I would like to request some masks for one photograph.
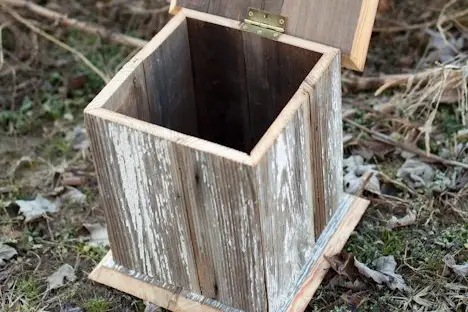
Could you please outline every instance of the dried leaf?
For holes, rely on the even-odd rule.
[[[413,211],[409,211],[407,215],[401,218],[398,218],[394,216],[388,221],[387,226],[391,229],[408,226],[416,223],[416,215]]]
[[[60,196],[60,199],[65,202],[82,204],[86,204],[87,200],[86,195],[82,193],[82,192],[75,188],[67,186],[64,193]]]
[[[377,283],[386,285],[393,290],[397,289],[401,291],[409,291],[410,289],[405,283],[401,275],[395,273],[396,266],[396,262],[393,256],[389,256],[376,259],[373,263],[375,270],[368,268],[367,266],[355,259],[355,265],[358,269],[359,273],[366,277],[371,279]]]
[[[72,146],[74,150],[83,151],[87,150],[90,145],[86,130],[82,125],[79,125],[75,127],[73,131],[67,134],[66,139],[68,141],[72,143]]]
[[[8,245],[2,244],[0,244],[0,267],[5,265],[7,261],[11,259],[15,256],[17,255],[17,253],[16,249]]]
[[[89,232],[89,240],[88,244],[92,246],[98,247],[99,246],[108,246],[109,244],[108,234],[106,225],[98,224],[100,223],[96,223],[94,224],[83,224],[84,228]]]
[[[412,159],[408,159],[398,171],[396,176],[407,182],[410,186],[414,188],[418,188],[426,186],[428,183],[432,182],[435,176],[435,171],[427,164],[417,160]]]
[[[41,217],[47,213],[54,213],[58,211],[58,206],[56,202],[53,202],[39,195],[33,200],[18,200],[13,203],[9,204],[7,208],[11,209],[13,205],[19,207],[19,212],[25,216],[25,222],[29,222]]]
[[[363,157],[357,155],[353,155],[343,161],[345,174],[344,179],[344,188],[347,193],[353,194],[359,190],[365,181],[364,180],[367,173],[373,173],[377,173],[375,165],[365,165]],[[370,179],[366,185],[365,190],[376,194],[380,194],[380,183],[377,176],[374,174]]]
[[[464,278],[468,277],[468,262],[465,263],[460,265],[457,265],[455,260],[453,256],[451,255],[446,255],[443,260],[446,265],[453,270],[454,273],[459,276],[463,278]]]
[[[330,257],[325,256],[325,258],[330,264],[331,268],[341,276],[346,276],[349,280],[354,281],[358,275],[358,273],[354,264],[354,256],[343,251],[340,254]]]
[[[65,279],[72,282],[75,281],[76,277],[74,271],[75,271],[73,267],[72,266],[68,264],[64,264],[56,271],[50,276],[47,278],[48,288],[50,290],[56,289],[61,287],[64,285],[64,281]]]

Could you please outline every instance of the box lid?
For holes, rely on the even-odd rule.
[[[286,34],[338,48],[342,51],[343,63],[345,67],[357,70],[363,70],[365,63],[379,0],[172,0],[170,13],[175,13],[181,7],[242,21],[247,17],[249,7],[285,16],[287,20],[285,30]]]

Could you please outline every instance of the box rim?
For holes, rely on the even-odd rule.
[[[177,14],[154,36],[148,44],[144,47],[127,63],[121,69],[87,106],[84,110],[84,114],[94,116],[112,122],[185,146],[247,165],[254,166],[259,163],[270,147],[278,137],[303,103],[307,103],[309,95],[306,86],[314,85],[329,66],[335,57],[341,53],[338,49],[285,34],[280,36],[277,41],[283,43],[316,52],[323,54],[322,55],[297,90],[249,153],[239,151],[221,144],[186,134],[116,112],[104,106],[121,85],[146,58],[150,56],[161,43],[168,39],[175,29],[188,18],[196,19],[241,31],[239,21],[193,10],[181,8]]]

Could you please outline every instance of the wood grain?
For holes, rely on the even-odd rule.
[[[176,12],[182,7],[225,17],[241,21],[246,17],[247,9],[251,6],[287,16],[288,20],[286,28],[286,33],[293,36],[320,43],[340,49],[346,60],[344,65],[352,69],[363,70],[377,8],[378,0],[331,0],[327,1],[315,0],[256,0],[252,1],[210,0],[172,0],[171,11]]]
[[[125,268],[114,262],[110,251],[90,274],[89,278],[97,282],[119,290],[172,311],[183,312],[243,312],[241,310],[230,307],[218,302],[183,289],[164,284],[155,279]],[[313,255],[305,267],[300,278],[295,286],[291,289],[289,298],[282,303],[278,310],[268,310],[272,312],[301,312],[305,310],[331,265],[326,261],[325,256],[331,256],[336,254],[341,250],[368,206],[370,202],[349,195],[345,195],[336,214],[313,250]]]
[[[291,45],[266,39],[250,33],[243,33],[244,49],[249,107],[250,137],[249,149],[251,151],[298,89],[305,78],[323,54],[306,49],[299,48]]]
[[[246,79],[242,37],[242,33],[235,29],[224,27],[194,19],[188,19],[188,24],[194,79],[195,93],[197,108],[199,132],[199,137],[211,141],[245,152],[249,153],[247,138],[250,131],[248,116],[248,99],[246,87]]]
[[[150,113],[150,122],[189,135],[198,135],[197,114],[195,99],[192,68],[189,39],[186,19],[184,19],[168,38],[157,47],[152,54],[147,57],[143,62],[144,76],[146,83],[146,90],[149,101]]]
[[[256,168],[257,182],[263,239],[263,245],[267,286],[269,311],[278,311],[281,303],[286,300],[290,290],[299,278],[303,268],[312,255],[311,252],[315,246],[314,229],[314,212],[313,199],[315,191],[312,179],[310,139],[310,114],[308,100],[302,93],[291,100],[285,112],[278,118],[286,118],[292,115],[285,127],[259,163]]]
[[[247,311],[266,311],[266,301],[263,257],[260,222],[253,171],[253,167],[234,162],[195,150],[180,147],[178,151],[181,173],[183,177],[192,230],[192,237],[197,263],[200,284],[201,294],[230,306]]]
[[[115,249],[115,260],[127,267],[156,278],[163,282],[184,287],[198,292],[199,287],[188,224],[181,178],[178,170],[176,156],[172,143],[162,139],[98,117],[91,111],[86,114],[86,125],[90,133],[94,158],[99,179],[100,192],[103,197],[102,203],[108,215],[107,221],[109,225],[111,247]]]
[[[370,201],[350,195],[344,194],[340,203],[333,217],[321,235],[312,253],[313,255],[305,267],[301,277],[296,286],[290,289],[290,300],[285,301],[282,307],[276,311],[291,312],[303,312],[309,305],[313,307],[313,296],[330,268],[330,264],[325,257],[330,257],[339,253],[343,248],[369,205]]]
[[[312,168],[316,193],[314,198],[316,235],[320,234],[332,216],[342,196],[343,179],[342,174],[342,146],[341,96],[340,73],[340,62],[339,53],[325,55],[317,64],[312,72],[305,80],[302,90],[308,94],[309,98],[311,125],[311,150]]]
[[[150,302],[171,311],[184,312],[243,312],[243,311],[229,307],[221,303],[202,296],[184,289],[165,284],[156,279],[151,277],[126,268],[115,262],[111,250],[108,253],[89,275],[89,278],[94,281],[116,289],[141,299],[146,302]]]

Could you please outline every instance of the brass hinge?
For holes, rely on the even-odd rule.
[[[271,39],[276,39],[285,32],[285,28],[287,20],[287,18],[283,16],[276,14],[271,13],[257,9],[253,8],[248,8],[248,16],[241,25],[242,30],[253,33]]]

